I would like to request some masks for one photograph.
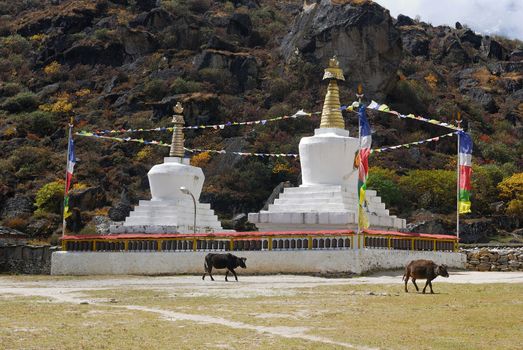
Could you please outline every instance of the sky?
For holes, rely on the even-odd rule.
[[[373,0],[389,10],[392,16],[396,17],[400,14],[407,15],[414,19],[418,14],[423,22],[430,23],[435,26],[440,25],[448,25],[453,27],[457,21],[468,26],[475,31],[483,34],[494,35],[501,35],[513,39],[518,39],[523,40],[523,0]]]

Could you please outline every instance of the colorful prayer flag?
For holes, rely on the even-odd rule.
[[[358,219],[359,227],[364,228],[369,228],[369,222],[366,214],[364,210],[366,203],[365,193],[366,191],[366,183],[368,175],[368,160],[371,150],[372,139],[370,125],[366,117],[366,105],[361,105],[359,109],[359,122],[360,126],[359,131],[360,142],[358,176],[358,192],[359,196]]]
[[[69,148],[68,146],[69,151],[67,159],[66,182],[64,197],[64,211],[63,215],[64,219],[70,216],[71,214],[69,211],[69,195],[68,195],[71,185],[74,168],[76,161],[75,152],[74,141],[71,135],[69,141]]]
[[[471,203],[470,199],[471,189],[471,180],[472,168],[471,159],[473,146],[471,136],[463,131],[458,132],[459,142],[459,210],[459,214],[471,213]]]

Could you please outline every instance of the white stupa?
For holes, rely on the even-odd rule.
[[[328,79],[329,83],[322,113],[320,128],[315,130],[314,136],[302,138],[299,145],[302,177],[302,185],[294,188],[285,188],[283,193],[268,208],[257,213],[249,213],[248,219],[262,231],[299,230],[316,230],[357,228],[358,195],[357,190],[358,171],[354,166],[354,159],[359,147],[359,138],[349,137],[349,131],[345,130],[344,121],[341,113],[337,80],[345,80],[337,60],[332,58],[325,72],[323,79]],[[390,214],[375,191],[367,189],[366,194],[369,222],[372,229],[405,229],[406,221]]]
[[[152,200],[140,200],[138,204],[122,224],[110,226],[110,233],[183,233],[223,231],[220,222],[208,203],[199,203],[198,200],[200,196],[205,178],[202,169],[190,165],[190,158],[184,158],[184,139],[182,128],[184,122],[182,114],[183,109],[179,103],[175,107],[173,138],[169,156],[164,158],[164,163],[153,166],[148,173]],[[195,216],[195,205],[196,207],[196,219]]]

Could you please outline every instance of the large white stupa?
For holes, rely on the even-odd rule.
[[[299,145],[299,151],[301,163],[302,185],[294,188],[285,188],[283,193],[268,208],[257,213],[248,213],[248,219],[262,231],[335,229],[357,228],[358,195],[357,191],[358,169],[354,167],[354,160],[359,148],[359,140],[349,136],[349,131],[345,129],[345,125],[340,109],[339,92],[337,80],[345,80],[337,60],[333,58],[326,69],[323,79],[329,81],[321,118],[320,128],[315,130],[314,136],[302,138]],[[369,222],[372,229],[405,229],[406,221],[390,214],[375,191],[367,189],[366,196]]]
[[[110,233],[183,233],[223,231],[220,222],[208,203],[199,203],[198,200],[200,196],[205,178],[202,169],[190,165],[190,158],[184,158],[184,138],[182,130],[184,120],[182,115],[183,109],[179,103],[175,108],[173,138],[169,156],[164,158],[164,163],[153,166],[148,173],[152,200],[140,200],[138,204],[122,224],[111,225]]]

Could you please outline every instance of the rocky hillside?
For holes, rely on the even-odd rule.
[[[320,111],[325,88],[321,81],[323,68],[330,57],[336,54],[348,79],[341,92],[342,103],[349,104],[355,99],[355,87],[362,82],[366,100],[375,99],[405,114],[415,113],[452,123],[459,110],[475,142],[474,158],[476,175],[470,231],[478,232],[478,227],[492,235],[521,227],[523,214],[521,173],[523,168],[523,47],[522,42],[480,35],[463,25],[434,27],[405,16],[392,18],[387,10],[370,1],[269,1],[247,0],[225,1],[195,0],[34,0],[0,3],[0,209],[2,224],[39,236],[48,236],[59,229],[68,118],[74,116],[75,130],[169,127],[173,105],[181,100],[187,125],[214,124],[262,119],[294,114],[297,110]],[[373,155],[371,184],[378,189],[392,210],[427,230],[451,232],[455,193],[455,138],[417,148],[407,148]],[[71,202],[76,209],[70,227],[87,233],[108,214],[119,220],[139,198],[148,198],[147,170],[169,152],[166,148],[77,137],[76,190]],[[299,183],[299,161],[280,157],[272,159],[200,153],[191,162],[203,168],[207,178],[202,199],[211,203],[223,218],[260,209],[276,185],[284,181]],[[186,131],[186,146],[192,148],[265,153],[296,153],[300,137],[312,134],[319,118],[302,118],[257,125]],[[374,146],[394,145],[444,134],[449,131],[436,126],[401,120],[376,112],[370,115]],[[170,142],[170,135],[164,131],[132,134],[134,138]],[[346,125],[353,135],[358,131],[355,115],[346,113]],[[504,192],[497,185],[508,183]]]

